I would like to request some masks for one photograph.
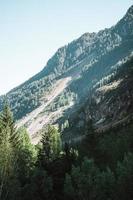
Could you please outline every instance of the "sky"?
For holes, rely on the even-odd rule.
[[[68,43],[77,38],[86,32],[96,32],[102,29],[110,27],[123,17],[129,7],[133,4],[132,0],[70,0],[0,0],[0,95],[6,93],[11,89],[25,81],[35,74],[39,72],[46,64],[48,60],[56,51],[60,47]]]

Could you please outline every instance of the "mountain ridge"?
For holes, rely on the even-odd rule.
[[[32,76],[32,77],[25,81],[21,84],[20,85],[15,87],[8,92],[5,94],[7,94],[13,91],[19,87],[23,86],[24,84],[29,82],[30,80],[34,80],[34,78],[39,76],[39,74],[43,72],[50,61],[55,55],[59,51],[62,49],[66,48],[69,44],[73,43],[81,39],[82,41],[82,38],[89,36],[88,35],[92,36],[90,35],[95,35],[106,30],[109,30],[113,28],[122,22],[123,22],[123,20],[127,21],[126,19],[130,20],[129,19],[129,17],[127,16],[133,15],[133,4],[127,11],[124,17],[117,22],[116,25],[111,26],[111,28],[105,28],[97,32],[93,32],[91,33],[87,32],[81,35],[81,36],[67,44],[68,45],[65,45],[57,49],[56,53],[48,60],[45,66],[46,67],[43,67],[41,71],[38,73]],[[1,96],[3,96],[2,94]],[[131,19],[132,21],[132,18]]]
[[[63,110],[63,114],[61,117],[61,123],[65,123],[65,122],[69,117],[71,112],[76,109],[80,107],[81,105],[89,95],[90,91],[103,79],[107,76],[112,74],[116,74],[118,69],[121,65],[117,64],[123,61],[132,53],[133,49],[133,5],[128,10],[124,17],[115,25],[110,28],[102,30],[97,33],[86,33],[81,36],[77,39],[66,45],[58,49],[56,53],[49,59],[45,67],[37,74],[19,86],[8,92],[7,95],[12,111],[14,112],[15,118],[21,121],[21,119],[28,117],[28,114],[42,106],[42,110],[34,119],[30,120],[26,126],[30,126],[30,124],[34,124],[39,117],[45,118],[45,117],[50,115],[50,113],[57,111],[59,108]],[[70,77],[71,80],[68,85],[64,86],[64,89],[47,105],[48,99],[46,98],[48,93],[53,90],[55,85],[61,80],[63,81]],[[3,96],[0,99],[0,109],[2,108],[3,100]],[[44,110],[42,105],[46,103],[47,106]],[[54,123],[59,120],[57,116],[57,119],[51,122]]]

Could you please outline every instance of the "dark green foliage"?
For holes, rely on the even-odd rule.
[[[57,158],[59,157],[61,150],[61,143],[60,136],[57,130],[55,130],[57,129],[51,126],[49,124],[47,128],[42,134],[42,137],[41,142],[42,146],[39,152],[38,159],[38,165],[41,167],[47,167],[47,165]]]
[[[133,185],[133,153],[129,153],[125,155],[123,160],[122,162],[118,162],[117,167],[117,192],[118,198],[116,199],[126,200],[124,199],[129,200],[133,199],[133,189],[132,191]]]
[[[15,127],[12,115],[7,104],[6,103],[0,118],[0,199],[3,200],[66,200],[123,200],[133,200],[133,194],[132,190],[133,186],[133,147],[132,124],[128,127],[113,129],[105,133],[99,135],[95,132],[91,122],[91,120],[86,128],[86,138],[82,141],[78,147],[79,148],[79,152],[66,143],[61,146],[60,134],[58,133],[57,129],[50,125],[43,130],[41,143],[36,147],[32,145],[26,129],[22,127],[17,130]]]
[[[13,117],[7,102],[3,109],[4,96],[0,97],[0,110],[2,110],[0,117],[0,200],[98,200],[133,200],[133,127],[132,123],[133,103],[132,105],[133,91],[133,59],[126,61],[133,49],[132,27],[133,23],[132,16],[133,8],[132,6],[123,19],[115,26],[96,33],[87,33],[71,43],[58,50],[55,54],[48,62],[45,68],[39,73],[18,87],[14,89],[7,94],[7,98],[9,102],[16,119],[19,119],[39,106],[44,99],[44,95],[50,91],[57,80],[67,77],[73,78],[69,85],[54,101],[52,105],[47,106],[46,111],[53,111],[58,109],[59,107],[68,105],[73,101],[77,102],[73,108],[72,112],[65,113],[64,119],[59,119],[61,131],[66,133],[62,137],[64,141],[62,143],[59,132],[52,126],[43,129],[41,143],[37,146],[31,144],[30,138],[25,128],[16,129]],[[127,124],[121,122],[119,126],[111,126],[108,131],[96,132],[93,126],[93,120],[98,119],[103,119],[103,115],[105,120],[102,125],[109,125],[112,119],[116,122],[128,116]],[[94,101],[97,89],[100,87],[118,80],[122,80],[117,88],[103,95],[98,103]],[[72,142],[72,138],[73,134],[79,136],[79,142]],[[74,115],[74,117],[67,119],[68,113]],[[71,144],[65,142],[71,140]],[[88,96],[92,97],[87,100]]]
[[[30,181],[31,181],[30,183],[25,186],[23,191],[22,194],[23,198],[21,199],[28,200],[30,199],[35,200],[50,200],[48,199],[52,200],[53,198],[53,188],[52,179],[47,175],[46,171],[38,169],[37,168],[34,172],[33,176],[32,176]]]
[[[0,198],[1,200],[12,199],[16,199],[16,195],[19,195],[19,181],[17,178],[17,155],[16,153],[19,147],[19,138],[17,132],[15,128],[15,124],[14,123],[12,114],[8,105],[7,102],[6,102],[2,112],[0,115]],[[11,187],[11,186],[13,183],[13,187]],[[14,183],[15,184],[17,185],[14,186]]]
[[[23,127],[18,129],[18,135],[19,133],[20,142],[19,140],[20,147],[17,152],[18,156],[17,162],[18,168],[18,177],[22,186],[24,186],[28,180],[29,180],[32,173],[35,167],[34,166],[36,161],[37,153],[34,145],[31,144],[29,136],[25,128],[24,129]]]
[[[79,167],[73,167],[71,174],[71,176],[67,175],[66,176],[65,186],[64,190],[66,197],[70,197],[72,199],[81,199],[90,200],[94,199],[98,200],[109,199],[113,199],[113,194],[115,183],[115,178],[113,172],[112,173],[110,169],[108,169],[105,171],[100,171],[95,165],[93,160],[91,160],[85,159],[82,164],[80,169]]]

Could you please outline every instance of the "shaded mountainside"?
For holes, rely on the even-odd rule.
[[[91,132],[91,128],[93,124],[96,133],[103,133],[114,128],[120,128],[124,129],[128,125],[132,124],[133,120],[133,56],[123,64],[117,71],[117,73],[109,78],[107,77],[100,82],[95,86],[91,92],[91,96],[82,106],[78,111],[74,112],[71,116],[69,120],[69,128],[64,129],[63,139],[70,142],[72,141],[76,141],[80,140],[85,137],[86,133]]]
[[[37,137],[38,132],[42,129],[45,124],[59,122],[60,126],[77,110],[87,101],[88,97],[95,98],[91,96],[99,96],[96,98],[103,98],[99,103],[98,106],[102,111],[98,110],[96,115],[93,117],[97,121],[103,119],[106,112],[106,100],[103,97],[102,91],[104,90],[103,82],[107,82],[112,81],[115,77],[119,76],[118,72],[124,64],[132,57],[133,47],[133,6],[131,6],[124,17],[114,26],[108,29],[103,30],[96,33],[86,33],[76,40],[58,50],[55,54],[48,62],[42,71],[21,85],[15,88],[6,94],[15,117],[18,121],[18,126],[25,125],[28,129],[33,138]],[[2,107],[4,97],[0,97],[0,110]],[[120,81],[120,86],[123,82],[117,78],[118,80],[116,84]],[[112,115],[110,108],[108,115]],[[102,101],[105,106],[102,106]]]

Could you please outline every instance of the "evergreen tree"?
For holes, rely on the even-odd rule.
[[[118,162],[117,167],[117,190],[116,194],[117,198],[115,199],[119,200],[117,199],[125,200],[129,200],[133,199],[133,188],[132,190],[133,186],[133,153],[129,153],[125,155],[123,160],[122,162]]]
[[[18,161],[17,159],[18,167],[18,173],[19,179],[21,183],[22,186],[25,185],[28,180],[29,179],[30,179],[31,174],[34,169],[35,161],[36,163],[37,154],[37,150],[36,150],[34,145],[32,145],[27,131],[24,127],[22,127],[18,129],[18,132],[20,140],[19,139],[20,149],[19,147],[17,154],[18,152]]]
[[[112,172],[108,167],[106,171],[99,172],[96,177],[95,184],[93,186],[92,196],[94,199],[94,196],[96,200],[104,200],[108,199],[112,200],[114,199],[115,185],[116,187],[115,182],[115,177],[113,172]]]
[[[53,183],[51,177],[48,176],[47,172],[41,169],[36,168],[32,177],[31,178],[31,182],[25,186],[24,191],[22,195],[23,199],[26,200],[30,200],[28,199],[35,200],[53,200]]]
[[[5,199],[13,198],[14,200],[17,190],[18,186],[17,173],[17,163],[16,148],[18,145],[18,136],[15,127],[12,114],[9,107],[7,103],[5,103],[5,105],[1,114],[0,115],[0,199],[7,200]],[[16,188],[13,188],[16,190],[12,192],[13,187],[10,187],[13,182],[17,182]]]
[[[72,180],[70,175],[68,174],[66,174],[64,186],[64,191],[65,199],[67,200],[68,199],[73,200],[75,197],[75,193],[74,188],[72,184]]]
[[[38,159],[38,163],[40,166],[41,167],[45,167],[43,168],[47,167],[47,165],[55,159],[59,157],[61,150],[61,142],[60,135],[55,127],[53,126],[48,125],[48,126],[44,132],[42,134],[42,138],[41,142],[42,146],[39,152]]]

